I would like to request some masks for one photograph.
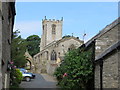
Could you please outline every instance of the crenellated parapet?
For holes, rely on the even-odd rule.
[[[49,22],[57,23],[62,22],[63,22],[63,18],[62,16],[61,20],[51,19],[47,19],[45,15],[45,17],[46,18],[42,19],[42,23]]]
[[[45,17],[42,21],[42,32],[40,46],[40,51],[44,49],[44,47],[54,41],[56,41],[62,39],[62,28],[63,22],[63,18],[62,16],[61,20],[51,19],[47,19],[46,16]]]

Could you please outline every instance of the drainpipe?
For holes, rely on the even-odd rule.
[[[103,77],[102,79],[103,71],[103,59],[101,59],[100,62],[100,90],[103,90]]]
[[[95,84],[94,86],[95,76],[95,46],[96,40],[93,41],[93,45],[92,48],[93,46],[92,50],[93,54],[92,52],[92,56],[93,68],[93,74],[94,72],[93,81],[93,88],[91,89],[95,90]]]

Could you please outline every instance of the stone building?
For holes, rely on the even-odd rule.
[[[118,36],[119,28],[118,26],[120,25],[119,20],[119,19],[116,20],[109,25],[104,28],[97,37],[96,40],[96,48],[95,55],[96,53],[95,58],[95,87],[98,88],[116,88],[120,87],[119,80],[119,72],[118,68],[119,64],[118,57],[119,50],[118,50],[119,45],[118,45],[119,40]],[[116,46],[117,44],[118,46]]]
[[[29,72],[33,72],[34,74],[35,70],[35,65],[32,57],[26,49],[26,51],[24,55],[26,58],[27,62],[26,67]]]
[[[115,88],[120,89],[120,76],[119,78],[120,74],[120,70],[119,72],[120,66],[120,62],[118,56],[119,58],[120,52],[120,41],[118,42],[117,42],[113,45],[108,48],[101,54],[96,57],[95,62],[95,88]]]
[[[42,22],[42,33],[40,47],[40,52],[38,54],[34,55],[34,61],[36,65],[36,71],[39,73],[47,73],[51,75],[53,74],[56,68],[57,67],[58,67],[60,63],[63,59],[64,56],[66,52],[73,48],[77,48],[81,46],[83,43],[84,42],[78,39],[80,38],[72,37],[74,36],[70,37],[62,38],[62,30],[63,18],[60,20],[53,20],[55,19],[51,20],[47,20],[46,17],[45,18]]]
[[[119,25],[120,27],[119,18],[115,20],[115,21],[108,25],[95,36],[87,42],[85,43],[86,47],[93,42],[95,42],[94,53],[95,51],[93,58],[94,56],[94,87],[96,88],[100,88],[100,90],[102,90],[104,88],[120,88],[120,82],[119,75],[120,77],[119,64],[120,64],[118,59],[119,59],[118,57],[120,53],[119,49],[120,45],[120,38],[119,36],[120,34]]]
[[[15,2],[1,2],[1,0],[0,1],[0,89],[7,88],[9,88],[9,71],[8,67],[9,63],[11,60],[11,51],[10,47],[11,49],[11,44],[12,32],[14,23],[15,11]]]

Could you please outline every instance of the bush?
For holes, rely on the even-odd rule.
[[[22,74],[19,69],[12,69],[10,75],[10,80],[11,78],[10,83],[10,87],[19,87],[20,82],[21,84],[22,78],[23,80]]]
[[[61,66],[57,68],[54,74],[56,77],[58,81],[58,85],[62,87],[62,88],[77,89],[79,88],[84,89],[86,88],[88,83],[93,77],[93,67],[91,57],[91,53],[90,51],[86,51],[78,49],[74,49],[76,50],[73,50],[67,53],[64,58],[64,62],[60,65]]]

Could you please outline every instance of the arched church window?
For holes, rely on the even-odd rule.
[[[54,24],[52,24],[52,34],[56,34],[56,25]]]
[[[57,53],[53,50],[51,53],[51,60],[57,60]]]

